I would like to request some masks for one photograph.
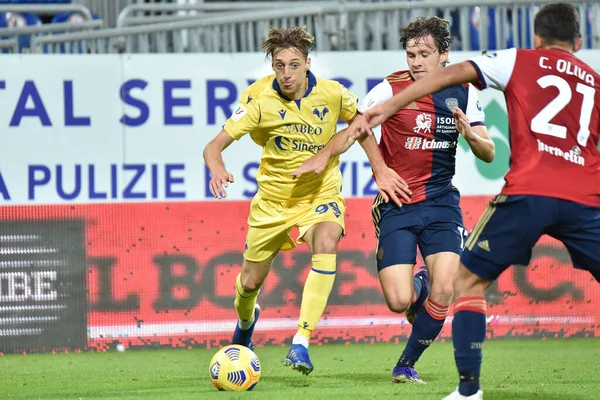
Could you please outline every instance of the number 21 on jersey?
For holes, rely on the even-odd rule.
[[[569,83],[564,79],[555,75],[545,75],[536,81],[542,88],[555,87],[558,89],[558,95],[539,112],[531,121],[531,130],[537,133],[567,139],[567,127],[560,125],[549,123],[557,115],[570,103],[573,94]],[[578,144],[584,147],[586,146],[590,135],[590,131],[589,127],[594,106],[595,88],[581,83],[577,83],[575,90],[579,93],[583,95],[583,99],[580,110],[579,121],[579,129],[577,135],[577,140]]]

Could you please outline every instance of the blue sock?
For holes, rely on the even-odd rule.
[[[480,382],[479,382],[482,360],[482,345],[484,341],[486,333],[486,303],[484,297],[463,297],[456,300],[454,316],[452,328],[455,359],[460,378],[459,389],[460,394],[466,396],[470,396],[476,393],[480,388]]]
[[[423,353],[431,344],[439,334],[443,327],[444,322],[450,306],[440,305],[428,299],[415,319],[410,337],[399,361],[401,365],[405,364],[411,366],[415,364]]]
[[[420,294],[422,289],[423,281],[417,277],[415,275],[413,278],[414,292],[416,295],[417,298]]]

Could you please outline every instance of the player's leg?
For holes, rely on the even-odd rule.
[[[566,247],[570,255],[575,268],[589,271],[595,278],[600,283],[600,208],[588,206],[564,200],[555,200],[560,207],[559,218],[556,225],[550,228],[545,232],[561,241]]]
[[[335,280],[336,268],[336,255],[338,242],[343,233],[342,228],[338,223],[328,221],[318,223],[310,228],[303,237],[312,252],[312,266],[305,282],[298,326],[297,338],[306,339],[306,345],[324,311]]]
[[[413,278],[413,269],[416,262],[417,232],[422,228],[418,213],[419,205],[407,205],[400,207],[391,202],[386,204],[379,193],[375,199],[372,208],[372,217],[378,241],[376,253],[378,275],[384,296],[389,309],[395,313],[406,313],[411,306],[422,304],[427,295],[429,289],[426,269],[421,269]]]
[[[454,314],[452,326],[455,359],[460,379],[458,389],[445,399],[480,399],[483,395],[479,384],[482,360],[482,347],[486,332],[486,301],[484,295],[489,284],[511,265],[527,265],[530,260],[533,247],[548,225],[552,224],[555,210],[540,198],[533,196],[499,196],[492,200],[468,238],[465,249],[462,254],[459,270],[454,280]],[[527,219],[527,224],[522,223]]]
[[[453,290],[453,278],[458,268],[459,258],[464,242],[464,231],[458,191],[451,191],[444,195],[424,202],[419,210],[424,226],[418,236],[418,244],[427,266],[431,280],[429,294],[423,305],[417,311],[410,336],[399,363],[414,370],[414,366],[424,352],[438,336],[443,327],[451,302]],[[406,313],[412,315],[412,311]]]
[[[455,358],[460,380],[458,388],[443,400],[465,399],[478,400],[483,398],[483,393],[480,388],[479,379],[482,360],[482,346],[486,332],[486,310],[485,291],[490,285],[491,281],[480,277],[468,269],[461,261],[454,281],[454,293],[456,297],[454,308],[454,317],[452,327]],[[499,270],[507,268],[498,265],[493,268]]]
[[[416,262],[417,244],[417,234],[422,228],[419,210],[422,206],[418,204],[399,207],[392,203],[385,203],[379,194],[375,199],[372,211],[373,220],[378,238],[378,245],[376,254],[378,274],[384,297],[390,310],[397,313],[407,312],[407,318],[410,310],[416,313],[427,297],[429,292],[429,281],[426,268],[421,268],[413,277],[413,269]],[[412,366],[406,364],[402,355],[392,370],[392,382],[422,382]]]
[[[416,315],[410,336],[396,367],[404,367],[411,376],[418,377],[414,366],[425,351],[437,337],[442,329],[451,303],[453,290],[452,283],[455,274],[458,268],[459,258],[457,254],[449,252],[440,252],[425,258],[430,272],[431,280],[429,295],[424,301],[422,306]],[[412,380],[415,382],[424,383],[420,378]]]
[[[307,243],[312,253],[312,265],[304,285],[297,332],[292,341],[292,346],[285,360],[285,364],[305,374],[312,372],[313,366],[308,353],[310,338],[325,309],[335,281],[337,245],[344,231],[344,219],[345,205],[341,196],[307,205],[307,214],[298,223],[300,237],[298,241]]]
[[[236,293],[234,304],[238,317],[238,322],[232,340],[232,344],[239,344],[248,347],[253,350],[254,346],[252,339],[253,332],[260,313],[260,309],[256,301],[261,288],[268,274],[273,260],[277,253],[275,253],[265,260],[260,262],[254,262],[244,259],[241,272],[237,276],[235,285]]]
[[[237,277],[235,286],[236,294],[234,305],[239,319],[233,336],[232,343],[246,346],[253,349],[252,336],[260,311],[256,301],[262,286],[269,272],[273,260],[280,249],[293,249],[294,243],[289,234],[289,229],[280,211],[281,205],[278,203],[262,199],[257,195],[253,200],[250,210],[248,231],[246,239],[246,248],[244,252],[244,259],[241,272]]]
[[[423,282],[417,278],[420,282],[416,283],[413,274],[414,264],[396,264],[379,267],[378,274],[385,301],[390,311],[401,314],[406,312],[409,308],[417,299],[416,297],[423,291],[422,287],[424,287]],[[416,245],[413,250],[416,254]],[[403,235],[393,235],[397,237]]]
[[[378,273],[384,297],[389,309],[394,312],[401,313],[406,312],[414,301],[413,293],[418,295],[417,300],[423,301],[427,293],[427,283],[422,281],[422,277],[415,275],[413,278],[413,272],[414,264],[393,264],[395,265],[382,266]],[[408,360],[403,352],[392,370],[391,378],[393,383],[403,383],[407,382],[424,383],[418,375],[414,368],[414,364]],[[416,257],[416,245],[412,247]],[[378,269],[380,264],[378,259]]]
[[[406,312],[414,301],[413,293],[417,295],[416,300],[422,304],[427,296],[428,290],[428,282],[424,282],[421,277],[423,271],[418,272],[413,278],[413,270],[416,259],[417,236],[409,230],[399,229],[379,237],[377,257],[378,273],[385,300],[390,310],[399,313]],[[403,353],[392,370],[392,382],[397,383],[411,382],[418,383],[424,383],[414,369],[414,363],[409,362]]]

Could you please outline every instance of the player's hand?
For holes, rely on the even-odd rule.
[[[469,119],[462,111],[459,107],[454,107],[453,111],[453,115],[455,119],[455,125],[458,132],[466,139],[470,139],[475,133],[472,131]]]
[[[375,175],[375,179],[380,193],[386,203],[387,203],[391,200],[401,208],[402,204],[399,198],[400,197],[406,201],[404,202],[410,202],[412,194],[406,183],[393,169],[387,167],[376,174]]]
[[[318,152],[307,160],[296,170],[291,173],[292,177],[297,177],[301,175],[306,173],[313,172],[318,174],[324,171],[327,166],[329,157],[323,152]]]
[[[384,122],[390,117],[384,107],[385,103],[369,109],[364,112],[364,118],[367,122],[368,130],[372,133],[371,129],[377,126],[382,124]]]
[[[210,192],[215,198],[220,199],[226,197],[226,192],[225,188],[227,188],[229,183],[234,183],[234,177],[229,173],[225,170],[221,170],[223,171],[217,173],[213,175],[209,183]]]
[[[355,140],[360,140],[368,135],[374,135],[369,124],[368,119],[361,115],[356,118],[350,125],[347,129],[348,135],[348,142],[354,143]]]

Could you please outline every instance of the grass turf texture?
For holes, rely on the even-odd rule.
[[[131,350],[124,352],[41,355],[6,355],[0,358],[0,399],[236,399],[361,399],[384,398],[439,399],[451,392],[456,385],[457,379],[451,343],[434,343],[417,365],[419,374],[429,384],[391,384],[390,373],[403,347],[403,344],[366,344],[311,346],[310,351],[315,370],[309,377],[282,366],[288,347],[269,347],[257,348],[256,352],[262,363],[262,377],[254,391],[241,393],[219,392],[213,387],[208,376],[208,364],[216,349]],[[484,345],[483,387],[486,400],[499,399],[554,399],[567,400],[600,398],[600,339],[556,339],[552,340],[503,340],[487,341]]]

